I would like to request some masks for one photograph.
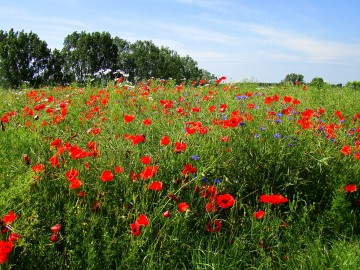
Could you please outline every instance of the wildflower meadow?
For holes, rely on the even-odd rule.
[[[360,193],[360,93],[349,87],[313,87],[302,84],[286,84],[260,87],[257,83],[226,83],[226,76],[212,82],[202,80],[179,83],[169,80],[152,79],[134,84],[119,79],[117,84],[56,87],[29,88],[13,91],[1,91],[0,170],[0,269],[360,269]]]

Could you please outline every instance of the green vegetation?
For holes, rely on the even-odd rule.
[[[124,82],[97,87],[90,84],[84,86],[51,87],[0,92],[3,100],[0,106],[1,127],[0,146],[0,214],[2,234],[0,240],[0,269],[357,269],[360,261],[359,187],[360,181],[360,130],[358,105],[360,101],[360,93],[349,87],[337,88],[324,85],[321,92],[317,87],[287,84],[276,87],[258,87],[255,83],[229,84],[200,81],[177,84],[175,80],[148,80],[133,84],[125,78]]]

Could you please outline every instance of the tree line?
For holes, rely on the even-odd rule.
[[[115,78],[122,74],[127,76],[128,80],[133,81],[154,78],[172,79],[178,82],[184,80],[216,79],[214,75],[207,71],[199,68],[197,62],[188,55],[184,57],[167,47],[158,47],[151,41],[138,41],[131,43],[118,37],[113,37],[107,32],[75,32],[65,37],[62,50],[50,49],[45,41],[41,40],[36,33],[17,32],[10,28],[9,33],[0,29],[0,88],[18,88],[25,83],[35,87],[43,85],[51,85],[77,83],[83,84],[90,78],[106,70],[109,78]]]

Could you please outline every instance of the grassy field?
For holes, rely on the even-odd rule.
[[[0,213],[2,234],[0,240],[0,269],[360,269],[360,199],[358,187],[360,183],[360,93],[348,88],[325,87],[320,89],[297,85],[261,87],[251,83],[235,84],[189,84],[177,85],[170,81],[153,80],[135,85],[120,84],[116,86],[79,88],[75,86],[14,91],[1,91],[0,172]]]

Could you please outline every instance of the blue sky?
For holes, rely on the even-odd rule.
[[[52,48],[61,48],[65,37],[75,31],[98,32],[105,31],[131,42],[138,40],[151,40],[158,46],[164,46],[176,51],[183,56],[188,55],[198,62],[198,66],[207,70],[219,77],[223,75],[227,76],[229,81],[239,81],[245,78],[261,82],[279,82],[289,73],[302,73],[306,82],[310,82],[315,77],[321,77],[330,83],[346,83],[347,81],[360,80],[360,36],[359,32],[360,18],[358,14],[360,7],[359,0],[243,0],[136,0],[116,1],[94,0],[17,0],[9,1],[0,0],[0,29],[8,31],[12,28],[17,31],[34,32]]]

